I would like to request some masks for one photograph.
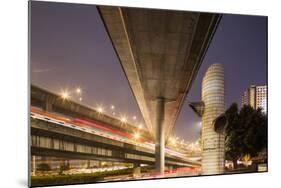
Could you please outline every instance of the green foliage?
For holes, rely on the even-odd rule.
[[[154,170],[154,166],[143,166],[145,167],[141,167],[141,173],[145,173],[150,172]]]
[[[51,170],[50,166],[46,163],[42,163],[38,165],[37,170],[42,171],[50,171]]]
[[[63,174],[63,171],[69,170],[70,168],[69,164],[64,164],[60,165],[60,167],[59,174]]]
[[[234,163],[235,169],[237,165],[235,161],[239,158],[241,151],[241,144],[242,146],[241,139],[241,132],[239,120],[238,107],[236,103],[233,103],[225,113],[226,117],[228,121],[228,125],[225,130],[225,156],[227,160],[232,160]]]
[[[94,182],[100,180],[100,178],[97,178],[97,176],[90,174],[78,174],[76,175],[69,175],[43,176],[33,176],[31,179],[31,186],[42,186],[59,185],[68,184],[83,183],[87,183]]]
[[[130,169],[125,169],[112,171],[108,171],[92,173],[82,174],[64,175],[62,174],[58,175],[38,176],[32,176],[31,179],[31,185],[34,186],[40,186],[59,185],[68,184],[87,183],[91,183],[99,181],[102,181],[104,177],[111,176],[119,175],[132,174],[132,168],[128,168]]]
[[[267,118],[266,114],[262,113],[261,109],[254,110],[251,106],[244,105],[238,113],[238,107],[236,103],[234,103],[226,110],[225,114],[228,120],[228,125],[225,130],[225,144],[226,160],[232,160],[236,169],[237,164],[236,161],[246,155],[250,155],[251,157],[255,156],[260,152],[267,147]]]
[[[249,106],[245,106],[241,109],[240,114],[240,120],[243,127],[245,133],[243,136],[243,141],[244,145],[243,150],[243,155],[250,154],[250,156],[257,156],[257,154],[267,147],[267,116],[263,113],[262,113],[261,109],[255,110],[251,107]]]

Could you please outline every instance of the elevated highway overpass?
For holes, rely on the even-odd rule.
[[[118,118],[110,116],[106,114],[100,113],[96,110],[91,107],[83,105],[77,102],[70,100],[63,100],[60,95],[34,85],[31,85],[31,97],[30,101],[32,107],[36,107],[41,109],[47,112],[57,113],[59,114],[77,118],[94,120],[96,122],[100,124],[104,124],[108,127],[119,130],[125,133],[132,134],[138,131],[142,136],[142,137],[146,139],[151,140],[152,138],[148,132],[144,129],[139,129],[127,122],[125,124],[121,122]]]
[[[52,121],[39,119],[33,116],[31,120],[31,155],[45,156],[60,157],[68,159],[83,159],[103,161],[118,162],[154,165],[155,163],[154,152],[153,148],[137,144],[122,142],[115,139],[98,135],[89,129],[81,128],[77,126],[73,127]],[[180,158],[167,153],[166,156],[166,162],[167,166],[179,167],[182,166],[199,166],[200,162]]]
[[[60,96],[41,88],[31,85],[31,117],[30,121],[31,145],[31,155],[60,157],[70,159],[82,159],[106,161],[131,163],[139,165],[140,164],[155,165],[155,147],[146,131],[142,129],[142,141],[138,142],[130,136],[139,128],[129,125],[125,128],[121,125],[119,120],[104,114],[102,115],[95,110],[70,100],[65,100]],[[189,158],[167,148],[166,155],[166,166],[178,167],[183,166],[190,166],[197,167],[201,164],[197,159]]]
[[[159,10],[136,8],[101,6],[97,6],[113,46],[119,59],[142,114],[151,136],[156,140],[155,148],[156,168],[160,173],[164,173],[165,161],[165,144],[173,128],[186,96],[189,91],[216,29],[221,16],[217,14],[181,11]]]

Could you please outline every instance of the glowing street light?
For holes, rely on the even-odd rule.
[[[142,124],[139,124],[138,127],[140,129],[142,129],[143,125],[142,127]]]
[[[61,97],[65,100],[69,98],[69,96],[68,92],[64,91],[63,93],[62,91]]]
[[[134,136],[135,139],[139,139],[140,136],[139,133],[135,133]]]
[[[82,101],[82,97],[79,97],[79,101]]]
[[[122,123],[126,123],[127,121],[127,119],[124,115],[122,118],[121,116],[121,121]]]
[[[76,91],[76,93],[80,94],[82,92],[81,88],[77,88]]]
[[[134,114],[133,119],[134,120],[138,119],[137,118]]]
[[[176,140],[174,138],[170,138],[171,143],[174,145],[176,144]]]
[[[113,105],[112,104],[110,108],[113,110],[115,109],[115,106]]]
[[[99,113],[103,113],[104,110],[100,105],[97,109],[97,110]]]

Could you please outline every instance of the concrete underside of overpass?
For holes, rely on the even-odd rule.
[[[156,169],[162,174],[164,170],[164,151],[165,143],[174,126],[182,105],[201,64],[202,60],[221,17],[217,14],[190,12],[146,9],[136,8],[128,8],[104,6],[97,6],[115,50],[119,58],[124,71],[150,133],[156,139]]]

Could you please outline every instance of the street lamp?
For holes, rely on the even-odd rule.
[[[68,99],[69,97],[69,96],[68,92],[64,91],[65,92],[62,92],[61,96],[63,99],[64,100]]]
[[[142,129],[142,124],[139,124],[138,127],[140,129]]]
[[[76,91],[77,94],[79,94],[83,91],[79,88],[77,88]]]
[[[140,136],[139,133],[135,133],[134,136],[134,137],[136,140],[139,139]]]
[[[97,110],[99,113],[103,113],[104,110],[100,105],[97,109]]]
[[[170,138],[171,143],[174,145],[176,144],[176,140],[174,138]]]
[[[127,119],[124,115],[123,117],[122,115],[121,120],[122,123],[126,123],[127,121]]]

